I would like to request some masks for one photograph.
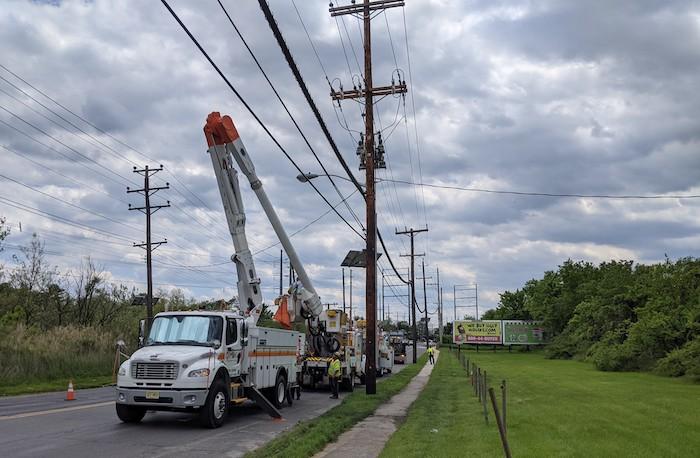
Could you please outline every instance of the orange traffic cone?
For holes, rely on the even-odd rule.
[[[75,400],[75,394],[72,379],[69,382],[66,395],[66,401],[71,401]]]

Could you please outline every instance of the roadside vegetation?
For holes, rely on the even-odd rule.
[[[322,450],[327,444],[336,440],[340,435],[362,420],[370,415],[381,405],[403,389],[422,368],[427,360],[427,355],[423,354],[415,364],[408,365],[400,372],[385,379],[378,379],[377,394],[372,396],[367,396],[361,386],[354,392],[347,395],[340,404],[322,415],[312,420],[301,422],[291,429],[260,448],[247,454],[246,458],[276,457],[280,456],[291,457],[309,457]]]
[[[135,289],[110,281],[107,273],[89,258],[84,259],[79,269],[62,271],[47,262],[45,244],[36,234],[28,245],[17,248],[11,262],[0,265],[0,395],[18,394],[57,389],[64,390],[70,377],[83,388],[102,385],[111,381],[117,341],[124,341],[127,354],[133,352],[137,346],[139,320],[145,317],[145,307],[131,305],[134,296],[140,293]],[[181,289],[155,292],[160,301],[154,309],[155,314],[165,309],[216,308],[221,304],[213,302],[198,302],[186,298]],[[0,251],[10,235],[0,217]],[[268,321],[271,315],[266,309],[263,319]]]
[[[511,450],[514,456],[649,456],[695,456],[700,446],[700,437],[697,433],[697,414],[700,410],[700,387],[686,378],[671,379],[646,373],[619,373],[597,371],[592,364],[578,361],[546,359],[541,352],[469,352],[468,357],[488,372],[489,384],[500,394],[498,387],[502,379],[507,379],[508,393],[507,428]],[[407,419],[386,445],[381,457],[418,457],[503,456],[498,430],[489,403],[489,425],[485,424],[482,411],[464,370],[453,353],[445,349],[441,353],[429,382],[410,410]]]
[[[483,319],[509,319],[540,320],[549,334],[550,342],[546,349],[548,357],[580,359],[591,362],[599,369],[606,371],[650,371],[669,376],[688,376],[700,380],[700,259],[684,258],[651,265],[636,264],[631,261],[615,261],[594,265],[590,263],[567,261],[555,271],[547,271],[541,279],[528,281],[521,290],[503,293],[498,307],[483,314]]]

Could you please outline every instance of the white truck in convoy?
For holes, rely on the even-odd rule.
[[[302,366],[309,347],[315,344],[319,357],[328,357],[338,339],[328,331],[335,316],[324,310],[311,282],[257,176],[252,162],[230,117],[214,112],[208,116],[204,130],[235,252],[231,259],[237,267],[238,310],[222,311],[178,311],[159,313],[155,318],[143,346],[121,365],[118,372],[116,392],[116,413],[123,422],[139,422],[148,410],[186,411],[198,414],[203,425],[212,428],[220,426],[225,420],[230,406],[252,399],[274,417],[280,417],[279,409],[285,401],[291,405],[293,401],[292,393],[303,381]],[[272,225],[299,279],[290,289],[280,306],[288,322],[306,322],[308,333],[257,326],[263,303],[258,279],[245,232],[245,215],[235,165],[245,175]],[[361,352],[361,346],[344,345],[347,351],[345,358],[360,357],[348,353]],[[354,385],[354,371],[347,383]],[[336,316],[339,330],[341,316]]]

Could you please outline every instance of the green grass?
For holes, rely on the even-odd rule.
[[[95,327],[80,327],[72,326],[58,327],[46,330],[18,326],[0,328],[0,392],[5,392],[4,387],[15,387],[13,393],[23,386],[46,386],[50,389],[60,389],[56,383],[65,384],[71,377],[75,380],[86,380],[112,373],[115,354],[115,337],[110,333]]]
[[[53,380],[28,382],[19,384],[0,386],[0,396],[8,396],[24,394],[58,391],[66,391],[69,378],[61,378]],[[113,383],[113,379],[111,375],[103,376],[81,376],[73,379],[74,387],[75,390],[105,386]]]
[[[513,456],[633,456],[637,457],[678,456],[695,456],[700,448],[698,429],[700,414],[700,386],[688,380],[666,378],[644,373],[601,372],[589,364],[576,361],[548,360],[540,353],[483,352],[467,352],[468,357],[488,372],[491,386],[497,389],[501,379],[506,378],[508,385],[508,436]],[[503,456],[498,433],[490,406],[489,426],[485,426],[479,403],[474,396],[465,372],[449,350],[444,350],[426,388],[412,407],[404,424],[391,438],[381,455],[386,457],[411,456]]]
[[[427,360],[427,355],[423,354],[416,363],[408,366],[400,372],[385,379],[379,379],[376,395],[368,396],[361,390],[357,390],[344,398],[341,404],[313,420],[302,422],[264,446],[245,455],[250,458],[280,456],[291,457],[309,457],[322,450],[326,444],[336,440],[338,436],[371,414],[383,403],[402,390],[421,369]]]

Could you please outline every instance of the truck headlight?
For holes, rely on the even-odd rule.
[[[201,369],[193,370],[188,373],[188,377],[205,377],[209,376],[210,372],[211,371],[207,368],[203,369]]]
[[[121,376],[125,376],[127,372],[126,367],[126,363],[119,368],[118,375]]]

